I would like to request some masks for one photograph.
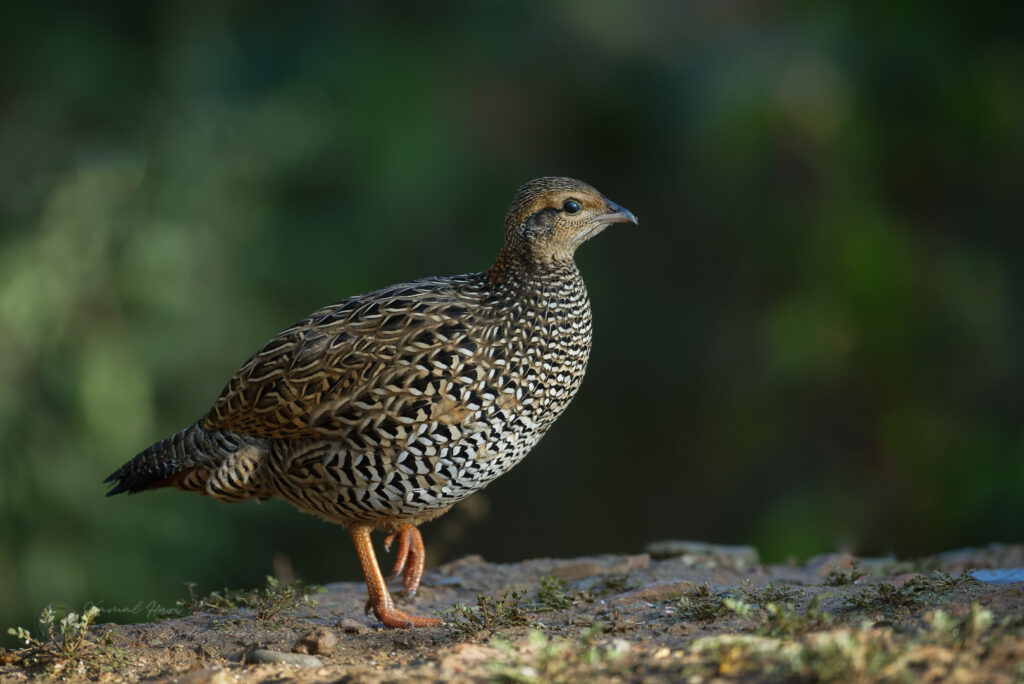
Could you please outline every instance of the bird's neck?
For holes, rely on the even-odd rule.
[[[544,261],[524,259],[503,252],[490,269],[479,274],[486,282],[490,303],[498,309],[512,308],[522,313],[544,318],[558,308],[561,316],[589,315],[589,303],[584,282],[573,259]],[[561,311],[563,304],[572,311]],[[559,302],[559,306],[554,306],[553,302]]]
[[[519,250],[503,249],[491,267],[481,274],[488,280],[492,287],[510,292],[556,289],[567,286],[582,286],[582,279],[574,260],[570,257],[562,259],[537,259]]]

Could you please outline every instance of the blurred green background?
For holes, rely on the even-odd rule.
[[[361,579],[346,533],[279,502],[230,506],[170,490],[106,499],[101,479],[140,450],[201,416],[233,371],[271,335],[323,304],[403,279],[484,269],[499,249],[504,211],[518,185],[538,175],[570,175],[586,180],[640,216],[640,227],[618,226],[583,247],[577,257],[594,301],[595,339],[587,380],[569,411],[522,465],[424,530],[432,564],[477,552],[492,560],[637,551],[649,540],[668,537],[755,544],[769,561],[840,549],[866,554],[916,554],[1024,537],[1024,431],[1021,420],[1024,229],[1024,14],[1020,7],[922,2],[788,3],[737,0],[606,2],[365,3],[7,3],[0,64],[0,626],[27,624],[46,602],[173,605],[193,580],[200,589],[256,586],[271,571],[315,582]]]

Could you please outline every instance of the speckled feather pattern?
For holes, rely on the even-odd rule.
[[[274,338],[236,373],[201,424],[206,431],[227,430],[265,437],[269,451],[263,471],[271,492],[300,508],[334,521],[416,518],[428,511],[447,508],[511,468],[531,449],[578,391],[590,350],[591,330],[589,302],[578,271],[571,262],[536,280],[506,279],[494,288],[484,274],[420,280],[383,289],[324,308]]]
[[[226,501],[279,496],[304,511],[344,524],[364,522],[391,529],[432,518],[518,464],[562,413],[580,388],[591,347],[591,313],[586,288],[570,253],[546,253],[543,259],[527,243],[534,233],[515,232],[546,210],[535,198],[557,192],[599,194],[584,183],[558,178],[537,180],[521,189],[508,215],[504,248],[492,269],[467,275],[425,278],[352,297],[315,312],[270,340],[232,377],[210,410],[198,423],[148,449],[108,479],[121,480],[113,493],[144,488],[159,475],[169,484]]]

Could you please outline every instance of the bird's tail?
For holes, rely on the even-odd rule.
[[[256,496],[263,499],[261,474],[264,458],[270,450],[267,440],[227,430],[207,431],[197,423],[145,449],[105,479],[104,483],[115,483],[106,495],[111,496],[125,492],[134,493],[149,489],[171,486],[186,490],[208,494],[222,500],[237,501]]]

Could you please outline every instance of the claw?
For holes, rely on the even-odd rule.
[[[374,612],[377,617],[386,627],[393,628],[402,628],[425,627],[436,626],[441,624],[442,620],[439,618],[411,615],[392,606],[379,606],[374,608]]]
[[[389,551],[392,543],[397,539],[398,543],[394,568],[388,580],[394,580],[399,574],[403,575],[403,587],[407,597],[412,598],[416,594],[424,571],[425,553],[425,547],[420,533],[417,528],[409,524],[403,524],[398,531],[387,536],[384,541],[384,550]]]
[[[399,544],[396,552],[396,560],[391,574],[387,579],[390,581],[395,579],[405,569],[410,549],[410,536],[409,529],[418,534],[415,528],[410,525],[402,527],[399,532],[393,533],[387,536],[384,541],[384,547],[385,551],[390,551],[392,543],[397,536]]]

